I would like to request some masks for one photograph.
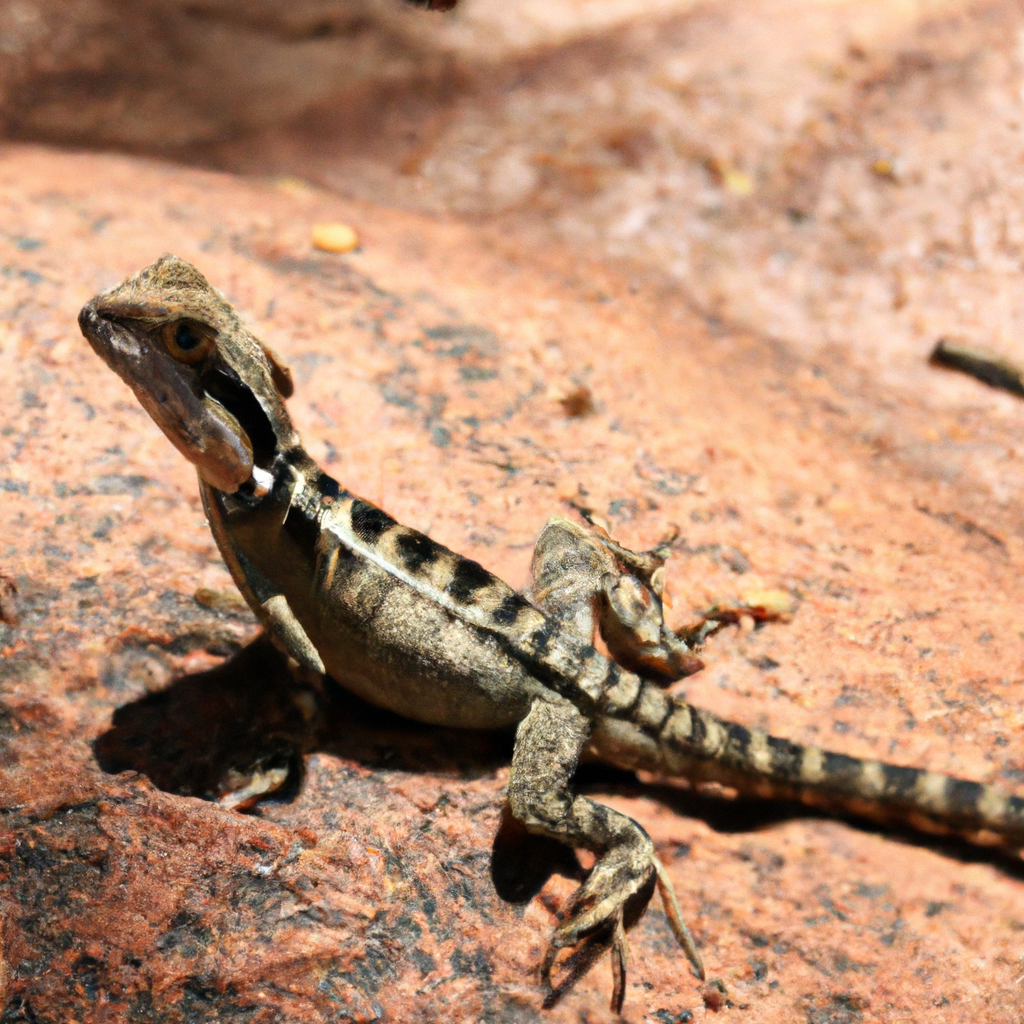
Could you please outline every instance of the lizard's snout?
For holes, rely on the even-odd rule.
[[[204,481],[225,493],[234,493],[251,478],[254,464],[252,443],[240,423],[220,402],[206,394],[191,376],[191,368],[173,359],[158,338],[131,316],[142,307],[120,306],[110,311],[102,305],[100,296],[83,306],[78,319],[82,333],[99,356],[133,391],[141,404],[172,443],[197,469]],[[153,315],[154,307],[141,309],[146,316]]]
[[[93,339],[102,331],[104,323],[109,323],[101,317],[92,302],[82,308],[78,315],[78,323],[83,336],[93,345]]]
[[[123,376],[124,358],[137,358],[140,350],[139,344],[130,331],[113,319],[103,315],[94,300],[82,308],[79,314],[78,321],[82,333],[91,346],[111,368]]]

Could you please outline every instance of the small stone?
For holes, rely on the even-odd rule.
[[[887,157],[879,157],[871,163],[871,171],[878,177],[894,183],[899,183],[899,171],[895,161]]]
[[[5,623],[12,626],[18,625],[19,619],[17,593],[17,588],[13,580],[0,573],[0,623]]]
[[[584,385],[578,385],[561,394],[557,399],[567,417],[576,418],[586,416],[594,411],[594,403],[592,394],[589,388]]]
[[[759,588],[746,591],[740,595],[746,607],[753,609],[760,609],[778,616],[787,616],[792,614],[795,609],[795,602],[789,593],[780,589],[764,589]]]
[[[193,597],[196,602],[202,606],[218,611],[232,613],[244,610],[246,606],[245,602],[236,592],[214,590],[209,588],[201,587],[194,592]]]
[[[354,228],[346,224],[340,223],[323,223],[314,226],[312,233],[312,242],[314,247],[324,251],[338,253],[348,253],[358,248],[360,244],[359,237]]]
[[[703,986],[701,993],[706,1008],[714,1012],[718,1012],[726,1007],[728,993],[724,982],[716,977]]]
[[[735,195],[743,197],[749,196],[754,192],[755,186],[754,179],[748,174],[736,167],[727,160],[714,157],[705,162],[706,169],[714,182],[721,187]]]

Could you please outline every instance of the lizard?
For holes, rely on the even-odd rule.
[[[294,384],[284,361],[251,333],[225,298],[189,263],[169,254],[83,306],[80,329],[98,355],[126,382],[158,426],[195,468],[211,531],[234,581],[272,641],[306,672],[324,673],[373,704],[425,723],[454,727],[516,730],[506,801],[512,814],[528,831],[595,854],[595,864],[568,903],[540,966],[548,1007],[607,951],[611,957],[614,1011],[623,1005],[628,953],[626,934],[659,889],[671,929],[699,979],[706,977],[702,961],[651,839],[635,820],[573,790],[573,775],[584,752],[617,766],[730,787],[741,794],[789,799],[835,812],[878,818],[1018,849],[1024,845],[1024,799],[972,781],[803,745],[730,721],[667,693],[666,685],[702,667],[694,649],[720,623],[710,618],[690,630],[672,632],[664,621],[663,590],[668,544],[641,554],[624,548],[596,526],[555,515],[544,527],[532,556],[533,588],[522,595],[478,564],[402,524],[325,473],[306,452],[285,408]],[[552,984],[555,971],[568,971],[564,983]]]

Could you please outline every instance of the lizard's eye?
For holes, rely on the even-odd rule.
[[[209,354],[214,344],[214,339],[208,330],[191,321],[176,321],[166,325],[163,334],[165,344],[170,354],[177,360],[191,364],[199,362]]]

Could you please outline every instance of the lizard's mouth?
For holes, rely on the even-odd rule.
[[[270,418],[257,397],[250,388],[245,385],[233,369],[222,363],[212,367],[201,379],[201,385],[208,396],[220,404],[235,418],[250,440],[255,464],[264,470],[270,470],[278,453],[278,439]]]

